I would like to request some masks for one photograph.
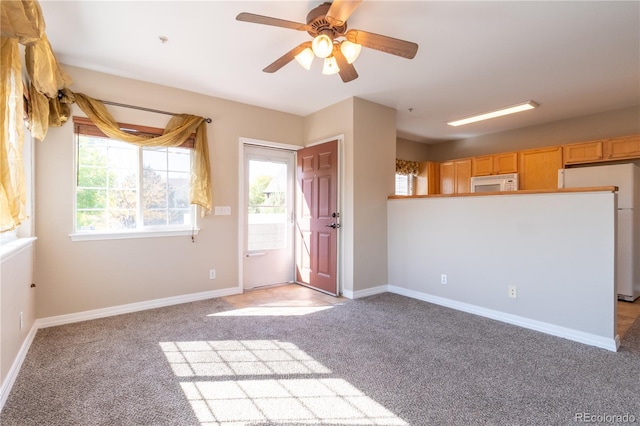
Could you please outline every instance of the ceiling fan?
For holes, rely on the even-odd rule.
[[[338,73],[344,83],[357,79],[358,75],[353,65],[355,60],[360,52],[362,46],[410,59],[415,57],[419,46],[415,43],[355,29],[347,29],[347,20],[362,1],[335,0],[331,3],[327,2],[323,3],[310,11],[307,16],[305,24],[266,16],[243,12],[237,15],[236,20],[309,32],[314,41],[303,42],[285,54],[263,69],[264,72],[273,73],[295,59],[308,70],[315,55],[324,59],[323,74],[330,74]]]

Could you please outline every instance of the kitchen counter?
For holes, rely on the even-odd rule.
[[[541,194],[564,193],[589,192],[618,192],[618,187],[614,186],[600,186],[598,187],[568,188],[540,190],[525,190],[511,191],[489,192],[454,194],[443,194],[421,195],[404,196],[402,195],[392,195],[387,198],[389,199],[405,199],[428,198],[453,197],[463,197],[507,195],[518,195]]]

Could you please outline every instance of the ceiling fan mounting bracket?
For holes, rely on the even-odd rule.
[[[343,25],[333,26],[327,21],[326,16],[332,3],[326,2],[313,9],[309,12],[306,19],[307,23],[311,28],[307,33],[313,37],[315,37],[321,34],[327,34],[332,39],[334,39],[345,34],[347,28],[347,24],[345,21]]]

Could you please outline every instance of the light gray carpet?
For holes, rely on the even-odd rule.
[[[218,299],[198,302],[39,330],[0,417],[1,425],[268,425],[272,424],[523,425],[574,424],[577,412],[597,416],[632,416],[640,423],[640,321],[636,321],[623,340],[621,351],[615,353],[392,294],[384,294],[352,301],[319,312],[294,316],[212,316],[234,309]]]

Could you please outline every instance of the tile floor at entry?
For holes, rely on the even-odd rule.
[[[288,285],[273,286],[247,291],[243,294],[224,297],[223,300],[237,308],[237,309],[255,307],[280,307],[284,306],[291,307],[313,307],[328,306],[343,303],[347,300],[343,297],[336,297],[316,291],[300,285],[294,284],[286,284]],[[640,318],[640,298],[633,303],[621,301],[617,302],[618,317],[617,320],[617,333],[621,339],[636,319]]]

